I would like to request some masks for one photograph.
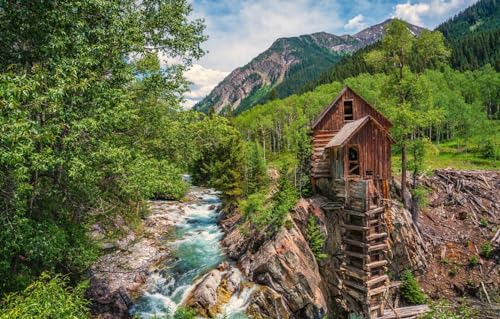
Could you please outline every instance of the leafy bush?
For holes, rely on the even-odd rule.
[[[402,297],[410,304],[422,304],[426,302],[427,298],[411,271],[407,269],[402,272],[401,277],[401,287],[400,289]]]
[[[481,218],[480,223],[480,227],[483,227],[484,228],[488,226],[489,224],[488,219],[486,218]]]
[[[0,305],[0,319],[30,319],[35,318],[42,319],[65,318],[88,318],[89,302],[83,296],[87,284],[82,284],[73,289],[69,286],[67,278],[58,276],[52,277],[44,272],[39,278],[28,286],[23,292],[7,295],[2,301]]]
[[[272,233],[281,227],[288,213],[295,205],[297,198],[297,193],[295,189],[288,179],[285,173],[282,171],[278,180],[278,188],[271,198],[266,200],[267,194],[262,192],[249,195],[247,199],[240,201],[240,206],[246,219],[250,221],[256,226],[261,229],[266,228]]]
[[[490,140],[488,139],[484,144],[481,150],[482,157],[486,159],[495,159],[496,157],[496,151],[494,143]]]
[[[490,242],[486,242],[482,245],[481,250],[481,256],[482,256],[487,259],[491,257],[493,250],[493,248]]]
[[[306,236],[307,234],[307,239],[310,247],[315,257],[318,261],[326,258],[329,256],[323,252],[323,248],[325,243],[325,239],[320,229],[316,223],[316,217],[310,216],[308,220],[307,231]]]
[[[472,255],[469,259],[469,266],[473,267],[479,264],[479,259],[476,255]]]

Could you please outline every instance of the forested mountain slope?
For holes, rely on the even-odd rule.
[[[447,41],[447,45],[452,49],[452,55],[450,63],[453,67],[461,70],[476,69],[486,64],[490,64],[494,66],[498,72],[500,69],[500,2],[496,0],[482,0],[462,12],[453,18],[437,27],[436,29],[443,33]]]
[[[475,70],[486,64],[491,64],[498,72],[500,69],[500,7],[497,0],[482,0],[436,28],[438,31],[442,32],[445,37],[447,46],[452,50],[452,55],[450,59],[450,65],[454,68],[461,70]],[[296,92],[297,93],[308,91],[319,85],[329,83],[333,81],[342,81],[347,78],[366,72],[371,73],[375,71],[366,64],[365,57],[366,53],[378,47],[377,43],[374,44],[345,57],[336,64],[303,87]]]
[[[273,43],[270,48],[262,53],[247,64],[233,71],[206,97],[195,106],[195,110],[207,112],[212,108],[217,113],[223,113],[231,108],[232,112],[239,113],[257,104],[276,98],[283,98],[299,91],[319,75],[333,66],[343,57],[349,54],[376,42],[382,37],[384,26],[393,21],[390,19],[365,29],[353,35],[338,36],[323,32],[287,38],[280,38]],[[414,34],[418,34],[424,29],[409,24],[410,31]]]

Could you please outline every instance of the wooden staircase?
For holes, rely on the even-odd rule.
[[[335,131],[320,131],[315,133],[312,139],[313,148],[311,177],[316,178],[327,178],[331,177],[330,166],[329,153],[324,151],[325,146],[327,145],[330,140],[334,137],[337,132]]]
[[[360,180],[346,186],[347,201],[341,226],[343,230],[342,247],[345,257],[341,269],[343,281],[343,289],[357,304],[367,318],[376,318],[384,314],[385,297],[390,279],[386,276],[388,262],[387,257],[388,246],[387,239],[387,229],[384,216],[385,208],[381,203],[377,193],[373,191],[372,180]]]

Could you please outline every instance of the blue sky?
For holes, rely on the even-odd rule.
[[[191,106],[205,95],[232,70],[247,63],[254,57],[269,47],[278,37],[286,37],[323,31],[339,35],[346,34],[353,34],[362,29],[392,17],[398,17],[414,24],[432,29],[450,17],[469,6],[478,0],[373,0],[250,0],[192,0],[193,18],[203,18],[207,27],[205,32],[210,38],[202,45],[209,52],[202,58],[195,62],[191,70],[186,73],[186,77],[193,82],[191,93],[186,94],[187,106]]]

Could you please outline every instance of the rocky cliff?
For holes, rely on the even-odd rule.
[[[346,316],[346,296],[342,292],[339,271],[342,258],[340,251],[341,233],[338,213],[326,212],[320,208],[327,203],[326,197],[316,196],[309,199],[301,199],[290,214],[284,226],[274,235],[251,228],[237,213],[220,222],[226,233],[223,243],[229,256],[234,260],[245,278],[255,286],[248,301],[247,312],[253,318],[322,318],[326,315],[342,318]],[[418,233],[412,224],[409,212],[395,205],[387,219],[391,226],[391,272],[396,273],[405,268],[417,268],[424,267],[425,261],[422,251],[423,243]],[[208,315],[220,306],[216,304],[227,302],[228,297],[223,297],[231,271],[223,270],[214,270],[201,279],[188,304],[195,307],[200,314]],[[318,262],[309,247],[307,239],[307,222],[312,215],[316,221],[318,226],[326,240],[324,251],[329,257]],[[238,288],[231,291],[242,291],[244,285],[242,282]],[[240,282],[235,279],[230,282]]]
[[[353,35],[338,36],[324,32],[320,32],[297,37],[281,38],[274,42],[271,47],[252,60],[248,64],[233,71],[213,89],[211,93],[194,106],[196,110],[207,112],[211,109],[217,113],[229,111],[238,113],[270,98],[283,98],[292,94],[335,64],[344,56],[373,43],[381,39],[384,27],[391,21],[390,19],[365,29]],[[409,30],[417,36],[423,29],[419,27],[409,24]]]

